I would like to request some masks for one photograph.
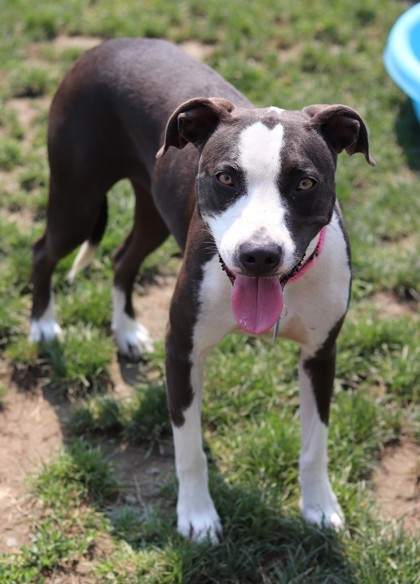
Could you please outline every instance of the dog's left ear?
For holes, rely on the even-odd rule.
[[[233,110],[235,106],[230,102],[221,98],[195,98],[180,105],[171,116],[169,120],[165,131],[164,144],[158,152],[156,158],[162,157],[171,145],[182,150],[189,141],[199,148],[204,144],[219,124],[221,120],[230,114]]]
[[[369,151],[368,131],[364,122],[360,115],[350,107],[343,105],[312,105],[303,109],[303,112],[311,118],[310,122],[312,126],[318,127],[328,143],[339,154],[343,149],[350,155],[358,152],[363,153],[368,163],[372,166],[376,166],[375,160],[370,156]]]

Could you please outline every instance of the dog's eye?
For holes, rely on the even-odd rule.
[[[301,191],[307,191],[309,190],[315,186],[316,182],[315,180],[309,177],[303,177],[305,178],[301,179],[296,188],[296,190]]]
[[[234,186],[234,181],[232,177],[229,174],[225,173],[221,173],[216,176],[217,179],[222,185],[227,186]]]

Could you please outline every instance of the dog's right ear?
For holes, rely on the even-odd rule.
[[[162,157],[171,145],[182,150],[187,143],[192,143],[199,148],[203,145],[214,131],[222,119],[229,115],[233,110],[235,106],[230,102],[221,98],[195,98],[180,105],[171,116],[166,127],[164,139],[164,144],[158,152],[156,158]]]

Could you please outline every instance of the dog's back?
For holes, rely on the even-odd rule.
[[[185,247],[187,221],[177,215],[186,207],[192,212],[193,201],[186,205],[185,198],[190,197],[194,186],[198,157],[195,149],[190,146],[181,154],[173,148],[156,166],[155,156],[162,143],[165,126],[171,114],[180,103],[198,96],[206,97],[221,96],[242,107],[252,107],[246,98],[208,66],[196,60],[171,43],[157,39],[117,39],[107,41],[83,54],[61,84],[53,100],[50,112],[48,135],[48,147],[52,181],[65,176],[74,182],[74,177],[80,177],[85,185],[100,181],[101,191],[107,190],[120,179],[128,178],[152,193],[160,211],[181,248]],[[176,184],[165,184],[166,168],[173,165],[182,165],[183,169]],[[166,193],[169,188],[176,204],[169,215],[165,205],[159,202],[160,193]],[[74,197],[78,194],[73,190],[70,196]],[[160,171],[154,176],[154,169]]]

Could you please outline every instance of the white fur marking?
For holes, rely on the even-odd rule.
[[[70,271],[67,276],[67,280],[72,284],[77,274],[85,268],[91,261],[96,251],[97,246],[89,243],[89,241],[85,241],[81,246],[79,251],[74,261]]]
[[[247,193],[239,198],[235,203],[220,215],[206,218],[221,256],[231,272],[239,272],[235,267],[235,252],[242,243],[249,241],[263,226],[268,233],[271,239],[284,249],[284,262],[282,266],[285,271],[290,270],[296,261],[294,257],[295,246],[285,221],[285,209],[282,204],[277,182],[281,166],[281,152],[283,145],[283,126],[279,123],[271,129],[262,123],[258,122],[246,128],[241,134],[239,141],[239,162],[246,176],[247,187]]]
[[[300,459],[300,480],[302,492],[301,510],[304,517],[308,522],[340,530],[344,527],[344,515],[330,484],[327,467],[328,463],[327,446],[328,428],[320,420],[311,382],[303,366],[304,355],[299,363],[300,402],[302,441]]]
[[[203,266],[203,275],[201,283],[199,299],[200,301],[196,324],[194,329],[193,342],[195,353],[200,356],[206,354],[225,337],[229,333],[238,328],[233,316],[231,305],[231,293],[232,287],[230,282],[226,275],[222,270],[217,256],[215,256]]]
[[[208,539],[213,543],[217,543],[221,537],[222,529],[220,520],[209,492],[207,461],[202,445],[201,414],[201,404],[203,381],[203,359],[197,359],[191,370],[191,379],[194,395],[192,404],[184,413],[184,424],[180,427],[173,426],[177,476],[179,483],[177,510],[178,522],[177,529],[182,536],[197,541],[204,541]]]
[[[132,318],[128,316],[124,309],[126,300],[125,293],[118,288],[114,287],[112,291],[113,301],[113,306],[112,329],[114,333],[119,350],[123,354],[129,356],[138,356],[145,352],[153,350],[153,342],[149,333],[145,327]]]
[[[202,446],[201,417],[201,406],[203,386],[203,369],[205,357],[216,344],[228,333],[237,328],[230,306],[231,285],[225,273],[221,270],[218,258],[214,257],[203,266],[203,276],[200,288],[200,303],[193,335],[193,343],[194,349],[191,359],[192,366],[190,379],[194,397],[191,405],[184,413],[185,421],[181,427],[173,427],[176,458],[176,465],[179,487],[177,510],[178,518],[178,532],[185,537],[190,537],[196,541],[202,541],[208,538],[214,543],[218,542],[222,532],[222,526],[209,492],[207,462]]]
[[[56,338],[60,338],[62,334],[61,328],[56,321],[55,316],[54,294],[51,291],[50,301],[46,309],[40,318],[31,320],[29,338],[33,341],[37,343],[42,341],[46,342],[50,342]]]
[[[239,141],[240,163],[242,167],[247,174],[248,178],[255,181],[259,184],[261,181],[271,183],[280,171],[280,153],[283,146],[283,139],[284,129],[281,123],[276,125],[271,129],[261,122],[257,122],[247,128],[240,134]]]

